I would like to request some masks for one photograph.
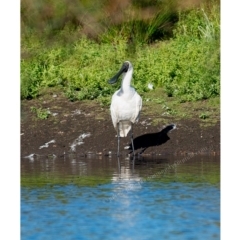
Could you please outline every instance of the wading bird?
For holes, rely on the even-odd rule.
[[[131,129],[131,140],[132,144],[133,154],[135,154],[134,150],[133,141],[133,124],[138,121],[141,109],[142,109],[142,99],[136,91],[131,85],[132,76],[133,72],[133,66],[129,61],[125,61],[122,66],[118,73],[112,78],[107,82],[110,84],[114,84],[118,79],[121,74],[123,74],[123,80],[122,78],[121,88],[114,93],[112,97],[111,104],[110,108],[113,125],[117,132],[118,142],[118,150],[117,154],[119,157],[119,151],[120,137],[126,137]]]

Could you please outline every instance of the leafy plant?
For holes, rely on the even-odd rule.
[[[200,119],[206,119],[210,117],[208,113],[201,113],[199,116]]]
[[[47,119],[49,117],[50,113],[51,112],[47,109],[38,108],[34,107],[31,107],[31,111],[34,113],[36,113],[37,117],[42,120]]]
[[[93,38],[84,33],[84,28],[80,19],[61,21],[61,17],[65,16],[65,8],[60,7],[53,1],[44,1],[39,5],[35,2],[30,7],[25,0],[22,5],[23,25],[21,48],[22,53],[21,66],[21,99],[37,98],[42,89],[60,86],[65,95],[72,101],[88,99],[96,99],[106,101],[120,85],[120,81],[117,85],[111,86],[106,81],[115,74],[125,60],[129,60],[133,63],[134,69],[132,84],[142,96],[149,91],[149,84],[154,87],[152,91],[162,87],[169,97],[177,97],[179,102],[194,101],[212,98],[220,95],[220,17],[219,3],[213,1],[207,5],[177,13],[172,1],[146,1],[140,5],[133,1],[127,12],[122,12],[130,18],[123,18],[117,22],[111,22],[108,16],[100,16],[103,29]],[[86,18],[90,12],[97,20],[98,15],[94,15],[104,6],[97,1],[84,1],[82,7],[87,9]],[[140,17],[141,10],[146,6],[156,6],[153,17],[144,19]],[[45,22],[47,18],[50,24],[48,29],[40,29],[45,25],[37,26],[31,21],[29,11],[37,18],[41,19]],[[37,9],[44,14],[47,4],[56,10],[43,17]],[[91,7],[95,2],[96,8]],[[159,8],[163,5],[167,7]],[[170,23],[170,28],[166,28]]]

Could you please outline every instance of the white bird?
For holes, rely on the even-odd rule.
[[[114,93],[112,97],[111,104],[110,108],[113,125],[117,132],[118,142],[118,157],[119,155],[119,149],[120,137],[126,137],[130,130],[132,129],[131,141],[132,145],[133,153],[135,155],[133,143],[133,124],[138,121],[141,109],[142,109],[142,99],[136,91],[131,85],[132,76],[133,72],[133,66],[129,61],[125,61],[122,66],[118,73],[112,78],[108,81],[111,85],[116,82],[121,74],[123,74],[123,80],[122,78],[121,88]]]

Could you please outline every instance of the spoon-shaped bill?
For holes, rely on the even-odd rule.
[[[123,72],[127,72],[128,70],[129,65],[126,61],[122,66],[118,73],[108,81],[109,84],[113,84],[116,83],[119,77]]]

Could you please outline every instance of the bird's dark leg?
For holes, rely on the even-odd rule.
[[[134,157],[135,155],[134,147],[133,138],[133,124],[131,123],[132,126],[131,137],[132,150]]]
[[[119,156],[119,148],[120,142],[119,127],[119,123],[117,123],[117,130],[118,144],[117,156],[118,160],[118,168],[120,174],[121,172],[121,168]]]
[[[118,146],[117,157],[119,157],[119,146],[120,148],[119,144],[120,146],[120,141],[119,128],[119,123],[117,123],[117,132],[118,142]]]
[[[133,136],[133,124],[131,123],[132,127],[131,136],[132,150],[133,152],[133,169],[134,171],[135,161],[135,153],[134,149]]]

